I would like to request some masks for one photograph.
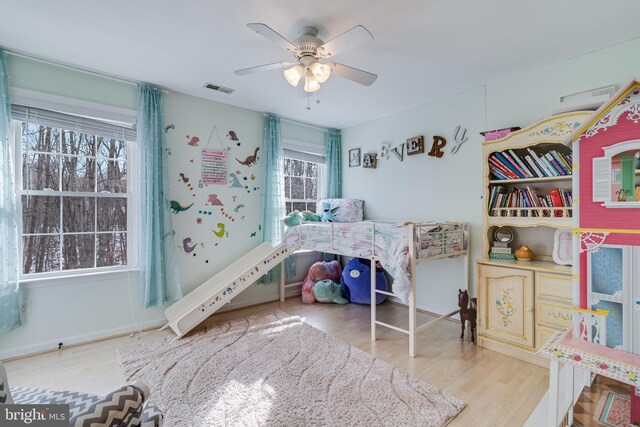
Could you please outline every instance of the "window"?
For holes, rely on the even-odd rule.
[[[614,207],[619,208],[623,207],[636,208],[640,205],[640,140],[632,140],[618,143],[608,147],[603,147],[604,157],[596,157],[592,158],[593,170],[593,202],[601,201],[605,207]]]
[[[22,120],[13,123],[16,134],[16,184],[21,223],[22,275],[84,272],[123,268],[132,265],[132,242],[129,236],[132,229],[132,189],[135,183],[131,160],[135,131],[131,126],[48,111],[12,106],[13,116]]]
[[[321,174],[323,166],[322,163],[291,157],[284,157],[284,178],[286,213],[288,214],[295,210],[301,211],[308,210],[316,213],[317,201],[320,197]]]

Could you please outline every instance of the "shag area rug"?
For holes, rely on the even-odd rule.
[[[265,315],[218,323],[198,330],[171,344],[172,337],[139,343],[119,349],[119,359],[126,381],[141,380],[151,389],[151,401],[164,411],[166,425],[174,427],[243,425],[250,426],[444,426],[464,408],[464,403],[455,397],[407,374],[391,365],[310,326],[300,318],[279,311]]]

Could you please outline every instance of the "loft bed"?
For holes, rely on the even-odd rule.
[[[376,304],[371,304],[371,340],[376,341],[376,325],[383,326],[409,335],[409,357],[416,357],[415,344],[416,334],[459,312],[457,309],[420,326],[416,326],[416,265],[422,261],[464,256],[465,289],[468,289],[469,243],[469,224],[460,222],[406,222],[362,221],[363,222],[340,223],[307,222],[288,228],[284,234],[283,242],[293,251],[305,249],[352,257],[366,258],[371,261],[371,271],[375,272],[375,264],[379,261],[385,269],[394,279],[391,293],[376,289],[376,274],[371,274],[371,301],[376,301],[376,293],[397,297],[409,307],[409,330],[377,320],[376,315]],[[280,299],[284,301],[285,289],[297,284],[285,284],[284,269],[281,269],[280,288]]]

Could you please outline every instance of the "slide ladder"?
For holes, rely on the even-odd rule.
[[[292,253],[286,244],[280,244],[275,247],[269,242],[265,242],[260,245],[208,280],[178,301],[167,308],[165,312],[168,322],[162,329],[169,327],[177,334],[177,338],[182,337],[211,315],[217,311],[246,288],[283,261]]]

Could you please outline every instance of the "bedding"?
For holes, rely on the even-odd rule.
[[[393,293],[404,303],[408,303],[411,286],[411,258],[407,238],[406,222],[394,222],[365,221],[348,223],[304,223],[286,230],[284,240],[293,250],[304,249],[335,253],[353,257],[370,258],[375,257],[393,278]],[[433,257],[440,257],[449,254],[453,256],[468,247],[468,232],[466,224],[456,223],[434,223],[426,226],[422,225],[415,228],[414,239],[418,260]]]

